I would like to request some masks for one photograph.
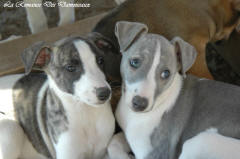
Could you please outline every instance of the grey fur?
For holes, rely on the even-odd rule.
[[[46,53],[49,54],[50,58],[46,63],[41,69],[42,69],[47,72],[62,90],[68,93],[74,93],[73,90],[73,85],[74,81],[78,80],[84,72],[84,67],[83,69],[82,63],[80,59],[79,54],[74,45],[73,46],[73,41],[78,38],[74,37],[70,37],[59,41],[57,42],[53,45],[48,45],[48,49]],[[40,52],[44,49],[46,48],[47,44],[44,42],[36,42],[38,43],[34,44],[30,47],[24,50],[25,51],[21,54],[27,75],[31,70],[32,68],[33,70],[36,66],[35,62],[36,62]],[[76,66],[78,71],[74,72],[70,72],[66,70],[67,65]]]
[[[59,136],[60,135],[67,130],[68,130],[68,121],[66,113],[62,104],[58,97],[55,94],[51,89],[48,89],[47,96],[46,101],[47,99],[47,104],[46,121],[47,119],[46,123],[48,131],[48,132],[56,145],[57,144]]]
[[[154,150],[145,158],[150,159],[163,159],[163,156],[169,156],[166,158],[173,159],[177,159],[181,152],[183,143],[187,140],[191,138],[199,133],[208,129],[212,127],[216,128],[220,134],[238,139],[240,138],[240,125],[239,127],[240,119],[240,97],[239,99],[240,92],[240,88],[236,86],[219,82],[208,80],[200,80],[199,78],[192,76],[188,76],[184,80],[184,84],[177,101],[172,110],[165,114],[162,118],[161,122],[155,129],[151,136],[151,140]]]
[[[37,65],[34,65],[34,64],[39,54],[42,49],[50,47],[48,46],[50,45],[45,42],[42,41],[38,42],[34,44],[30,47],[25,49],[21,55],[22,61],[24,65],[25,69],[25,73],[28,74],[31,72],[32,68],[35,68],[33,67]],[[37,66],[38,68],[40,67],[38,66]]]
[[[73,87],[75,81],[80,79],[85,72],[79,54],[74,45],[74,41],[80,39],[86,42],[90,45],[92,45],[90,41],[86,39],[78,37],[69,37],[53,43],[47,47],[49,52],[50,58],[41,69],[47,73],[45,74],[40,74],[30,73],[31,69],[35,69],[35,61],[38,60],[39,51],[46,47],[46,43],[42,42],[33,45],[26,49],[22,55],[23,62],[28,75],[24,76],[18,81],[16,83],[13,89],[13,93],[14,105],[16,117],[24,131],[27,135],[30,141],[38,152],[45,156],[54,158],[54,152],[49,152],[45,139],[43,139],[43,133],[46,133],[49,137],[55,144],[58,143],[59,136],[64,132],[68,130],[68,120],[67,115],[62,104],[60,100],[53,91],[47,86],[43,96],[39,97],[39,92],[43,85],[46,81],[48,77],[55,81],[58,87],[63,91],[70,94],[74,94]],[[66,70],[67,65],[76,66],[76,71],[72,72]],[[37,109],[40,109],[40,116],[44,121],[39,121]],[[43,123],[43,128],[39,128],[39,122]],[[38,104],[38,100],[42,102],[39,106],[41,108],[37,108]],[[91,50],[96,54],[95,56],[99,55],[99,52]]]
[[[146,157],[146,159],[177,159],[181,153],[183,144],[185,141],[210,128],[216,128],[221,135],[239,139],[240,137],[240,88],[232,85],[214,81],[201,79],[190,75],[183,79],[183,85],[180,91],[180,93],[175,103],[171,109],[164,113],[161,119],[149,138],[150,138],[153,149]],[[191,46],[179,38],[176,38],[171,42],[159,35],[153,34],[144,34],[130,46],[123,54],[121,66],[121,71],[124,83],[135,83],[142,80],[146,77],[153,62],[154,57],[156,57],[156,53],[160,53],[160,59],[155,74],[157,86],[155,90],[154,89],[155,100],[168,88],[173,84],[177,72],[181,71],[183,77],[185,76],[185,72],[189,69],[194,62],[196,55],[195,49]],[[129,59],[136,57],[142,59],[142,63],[140,67],[136,69],[131,67],[129,64]],[[170,77],[166,79],[160,79],[160,73],[166,69],[170,70]],[[161,50],[156,52],[157,44],[159,43]],[[177,52],[180,52],[181,60],[178,59]],[[176,49],[177,42],[180,50]],[[155,105],[155,107],[161,107],[161,105]],[[178,68],[180,64],[182,69]]]
[[[148,31],[148,29],[146,25],[141,23],[137,23],[124,21],[121,21],[116,23],[115,32],[116,37],[117,37],[120,47],[120,51],[122,52],[127,50],[134,41],[134,40],[138,39],[141,35],[146,34]]]
[[[22,78],[14,85],[13,90],[13,96],[15,112],[16,118],[24,130],[25,133],[33,145],[36,150],[40,153],[46,155],[44,156],[51,157],[50,153],[46,147],[46,146],[41,134],[37,119],[37,113],[35,105],[37,104],[37,97],[36,92],[39,92],[43,84],[46,80],[46,75],[42,74],[36,74],[30,73],[29,75],[25,76]],[[44,105],[45,103],[40,107],[44,110],[41,112],[45,112],[46,107]],[[45,98],[47,97],[43,97],[43,101]],[[45,114],[40,114],[43,115]]]
[[[156,78],[155,78],[157,85],[154,98],[156,99],[157,96],[169,87],[174,77],[175,73],[181,70],[181,74],[185,75],[186,71],[190,69],[194,62],[197,54],[195,48],[178,37],[175,37],[170,43],[165,37],[154,34],[147,33],[148,29],[146,25],[140,23],[121,21],[116,24],[116,35],[119,41],[120,47],[122,46],[123,54],[121,65],[121,74],[124,82],[132,83],[140,81],[144,79],[148,73],[153,63],[154,58],[156,52],[161,53],[160,57],[161,61],[157,67]],[[129,64],[129,60],[133,58],[140,58],[143,66],[137,69],[132,69]],[[166,69],[170,70],[170,77],[167,79],[161,79],[161,73]],[[161,50],[156,50],[156,46],[159,42]],[[178,53],[180,57],[179,60],[177,56]],[[177,67],[180,65],[180,68]],[[174,44],[174,50],[173,47]]]
[[[145,79],[147,74],[148,74],[153,63],[154,58],[156,53],[159,53],[161,62],[158,65],[155,74],[156,74],[155,79],[157,85],[154,91],[154,100],[156,99],[159,94],[160,94],[170,86],[172,81],[173,81],[175,73],[178,72],[177,67],[177,59],[175,55],[175,53],[173,49],[171,50],[167,49],[172,47],[171,43],[167,42],[165,38],[157,35],[151,34],[146,34],[146,35],[142,37],[138,40],[125,52],[123,54],[121,66],[121,72],[123,80],[123,82],[134,83]],[[136,57],[140,57],[142,60],[142,67],[133,70],[129,64],[129,60]],[[161,77],[161,73],[166,69],[170,70],[170,77],[167,79],[162,79]],[[161,41],[161,50],[156,50],[156,46],[159,41]]]
[[[59,43],[56,43],[52,48],[51,56],[51,60],[45,70],[47,74],[51,76],[52,78],[61,89],[66,92],[69,93],[73,94],[73,87],[74,81],[78,80],[84,73],[84,67],[81,60],[79,56],[79,54],[73,43],[73,41],[77,39],[78,38],[73,37],[72,38],[68,38]],[[67,68],[69,66],[73,66],[77,67],[75,72],[70,72],[66,70],[66,66]]]
[[[156,43],[155,36],[153,37],[147,35],[143,37],[142,37],[130,47],[127,51],[123,52],[123,54],[121,64],[121,70],[122,78],[129,83],[137,82],[144,79],[149,71],[153,62],[156,51],[156,48],[154,47]],[[143,67],[140,66],[137,70],[136,70],[132,68],[131,67],[129,64],[130,60],[134,58],[138,58],[140,59],[142,64],[140,64],[145,66]]]
[[[180,60],[181,68],[181,72],[184,77],[186,76],[187,69],[188,71],[194,63],[197,56],[197,52],[195,48],[180,38],[178,37],[176,37],[171,40],[171,43],[175,45],[175,47],[179,59],[177,60]]]

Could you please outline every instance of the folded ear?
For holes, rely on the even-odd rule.
[[[25,73],[28,74],[30,73],[33,68],[36,69],[40,69],[40,70],[44,68],[49,62],[51,57],[50,53],[51,51],[50,46],[46,44],[47,43],[40,41],[42,42],[38,42],[29,47],[25,49],[21,55],[21,58],[25,68]]]
[[[193,46],[186,42],[182,39],[179,37],[175,37],[171,42],[175,47],[175,53],[177,54],[177,58],[180,66],[180,71],[185,78],[186,74],[186,73],[191,67],[194,63],[196,59],[197,55],[197,51],[196,50]]]
[[[120,47],[120,52],[125,51],[129,48],[132,43],[142,35],[147,33],[148,32],[148,28],[145,24],[133,22],[121,21],[120,21],[116,23],[115,30],[115,34],[118,40]]]
[[[118,53],[120,51],[116,51],[118,50],[118,47],[114,45],[114,44],[111,40],[99,33],[95,32],[92,32],[87,35],[87,36],[90,40],[94,42],[94,43],[99,49],[105,51],[103,52],[108,51],[110,51],[114,53]]]

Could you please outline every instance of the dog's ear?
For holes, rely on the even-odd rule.
[[[193,46],[186,42],[184,40],[179,37],[174,37],[171,42],[175,47],[175,52],[177,55],[178,62],[180,66],[180,71],[185,78],[186,74],[186,73],[191,67],[194,63],[196,59],[197,55],[197,51],[196,50]]]
[[[95,32],[92,32],[88,34],[87,37],[89,39],[92,41],[93,41],[93,42],[97,47],[98,48],[104,52],[109,51],[113,52],[114,53],[118,53],[117,49],[118,51],[117,45],[116,47],[112,41],[111,43],[111,40],[99,33]]]
[[[21,58],[25,68],[25,73],[28,74],[30,73],[33,68],[36,69],[40,69],[40,70],[44,68],[48,63],[49,62],[51,57],[50,52],[51,52],[50,45],[46,44],[47,43],[40,41],[42,42],[38,42],[29,47],[25,49],[21,55]]]
[[[115,32],[115,34],[118,40],[120,47],[120,51],[122,52],[127,50],[135,40],[136,40],[142,35],[147,33],[148,32],[148,28],[145,24],[133,22],[121,21],[120,21],[116,23]]]

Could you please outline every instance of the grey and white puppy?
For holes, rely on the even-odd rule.
[[[146,25],[138,23],[122,22],[118,22],[116,26],[116,34],[122,51],[121,74],[123,79],[122,90],[122,96],[116,112],[116,117],[118,122],[123,130],[127,140],[128,141],[124,141],[124,135],[114,136],[115,140],[110,144],[109,151],[112,158],[118,158],[117,153],[131,150],[127,147],[124,147],[128,142],[131,148],[137,159],[231,159],[238,159],[240,155],[240,88],[236,86],[210,80],[202,79],[189,75],[185,74],[195,61],[197,54],[193,47],[178,37],[170,41],[159,35],[147,33],[148,29]],[[127,154],[121,158],[129,158]]]
[[[2,116],[16,114],[11,118],[14,120],[0,120],[0,159],[7,159],[30,158],[39,159],[51,158],[64,159],[100,159],[106,156],[106,149],[114,131],[115,121],[109,101],[111,94],[111,89],[105,78],[103,71],[103,63],[104,53],[96,49],[88,39],[77,37],[69,37],[51,44],[43,42],[39,42],[26,49],[22,54],[23,61],[27,75],[13,75],[0,78],[0,109]],[[42,69],[47,74],[35,73],[30,73],[32,68]]]

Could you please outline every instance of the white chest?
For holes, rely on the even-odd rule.
[[[74,146],[75,144],[79,152],[93,159],[98,159],[105,155],[107,146],[109,142],[113,135],[115,127],[115,121],[111,108],[109,104],[108,104],[98,108],[84,105],[86,106],[81,105],[73,111],[72,110],[68,110],[67,115],[68,120],[69,123],[67,132],[63,134],[64,138],[68,138],[68,140],[72,141]],[[75,107],[78,107],[76,104]]]
[[[160,124],[161,118],[162,116],[160,111],[153,111],[146,113],[136,113],[131,110],[127,105],[121,103],[121,107],[118,107],[116,114],[117,118],[118,121],[124,132],[132,150],[134,153],[137,159],[144,159],[151,151],[153,147],[152,148],[151,141],[151,135],[153,132],[155,127],[156,127]]]
[[[148,154],[152,151],[153,148],[151,142],[151,136],[154,130],[154,128],[158,127],[161,123],[161,119],[164,113],[170,110],[174,106],[181,89],[182,83],[180,75],[176,75],[176,76],[171,86],[156,99],[153,109],[148,112],[141,113],[133,112],[130,104],[126,102],[128,97],[124,94],[122,96],[120,101],[116,112],[116,116],[117,120],[124,132],[129,144],[137,159],[142,159],[146,158]]]

